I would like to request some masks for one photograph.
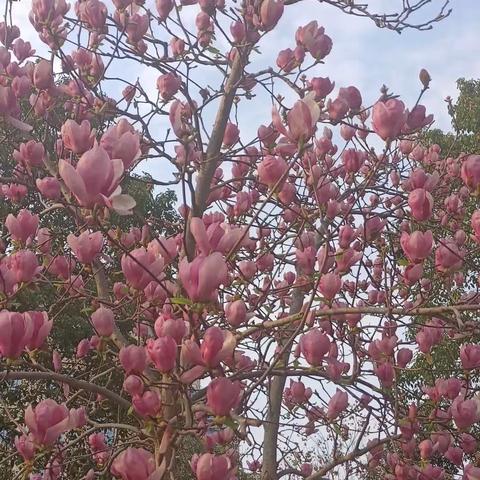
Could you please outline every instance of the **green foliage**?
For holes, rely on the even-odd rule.
[[[449,102],[449,113],[452,119],[452,132],[444,132],[438,129],[432,130],[425,136],[424,143],[428,145],[435,144],[440,145],[445,156],[449,156],[456,157],[462,153],[471,154],[478,152],[478,148],[480,145],[480,80],[466,79],[460,78],[457,82],[457,86],[459,91],[459,95],[455,104]]]
[[[31,286],[19,290],[15,297],[15,303],[11,303],[12,310],[17,309],[22,312],[30,310],[46,310],[55,325],[48,340],[48,349],[31,353],[44,365],[51,365],[53,350],[59,352],[65,365],[76,372],[77,378],[87,378],[92,374],[86,362],[74,358],[78,342],[84,338],[90,338],[94,333],[88,318],[94,306],[86,305],[84,299],[77,299],[66,293],[63,283],[47,273],[49,279],[39,288]],[[152,238],[158,235],[170,236],[177,233],[180,218],[175,209],[176,197],[174,191],[157,192],[149,176],[132,173],[122,183],[123,191],[131,195],[136,201],[137,205],[132,216],[122,217],[111,213],[108,220],[109,228],[125,232],[134,227],[140,228],[147,223],[151,226],[150,231]],[[0,460],[4,460],[13,442],[16,421],[22,421],[24,410],[30,402],[34,404],[47,397],[61,398],[64,385],[53,382],[10,382],[1,384],[0,400],[3,406],[0,416]],[[25,175],[17,182],[29,184],[28,195],[17,204],[9,202],[0,202],[0,213],[4,219],[11,212],[14,216],[23,208],[40,215],[40,227],[48,227],[52,235],[52,255],[69,255],[66,245],[66,236],[71,233],[78,233],[73,218],[63,209],[47,209],[35,188],[36,170],[30,176]],[[0,123],[0,183],[15,183],[17,165],[12,155],[13,149],[21,143],[32,139],[43,142],[52,166],[52,175],[56,170],[56,156],[54,146],[44,139],[56,139],[55,131],[45,122],[38,122],[30,135],[11,130]],[[86,392],[78,392],[68,407],[73,408],[88,404],[93,408],[90,418],[102,422],[108,422],[113,416],[121,421],[125,412],[111,412],[111,402],[101,400]],[[124,375],[112,368],[105,385],[115,386],[115,390],[120,391]],[[17,457],[12,457],[2,464],[4,468],[0,473],[0,480],[9,479]],[[105,355],[101,352],[92,352],[97,358],[94,364],[106,369],[115,365],[105,365]],[[78,456],[90,457],[83,444],[78,446]],[[189,478],[186,457],[180,460],[186,474],[181,478]],[[91,281],[85,285],[86,291],[95,292],[97,286]],[[64,119],[61,112],[59,117],[49,119],[60,126]],[[8,233],[3,224],[0,228],[0,236],[5,238]],[[68,478],[79,478],[79,472],[67,472]],[[111,270],[109,281],[112,288],[115,272]],[[45,258],[44,269],[50,260]],[[119,269],[120,265],[114,265],[114,269]],[[35,467],[42,468],[42,464]]]
[[[476,335],[454,339],[447,336],[443,342],[433,348],[429,354],[418,353],[410,367],[404,371],[400,371],[397,377],[397,387],[402,391],[403,407],[405,411],[411,403],[420,406],[419,416],[429,416],[434,408],[432,401],[420,401],[423,395],[422,388],[426,385],[433,387],[437,379],[463,376],[459,356],[459,347],[465,343],[480,343],[480,337]],[[480,80],[472,80],[458,79],[459,96],[455,104],[449,102],[449,112],[452,118],[452,132],[444,132],[438,129],[428,132],[422,142],[427,147],[434,144],[439,144],[445,156],[456,157],[460,155],[477,153],[480,149]],[[434,297],[436,305],[443,305],[460,300],[458,291],[452,282],[432,282],[436,289]],[[478,206],[478,198],[472,197],[464,206],[465,213],[459,225],[467,231],[472,213]],[[475,266],[470,276],[466,277],[464,285],[475,291],[478,280],[476,273],[480,271],[480,256],[476,255],[470,260]],[[442,457],[434,457],[431,462],[446,469],[451,475],[458,469]],[[476,320],[475,315],[464,312],[450,321],[472,322]],[[432,421],[429,429],[427,422],[419,435],[427,439],[432,431],[438,430],[438,426]],[[469,380],[473,385],[478,385],[480,378],[477,372],[471,372]],[[439,274],[431,267],[424,272],[427,277],[431,278]],[[416,336],[417,328],[411,327],[406,335],[412,337]],[[451,401],[443,402],[440,407],[447,411]],[[417,318],[415,324],[420,325],[429,320]],[[473,430],[472,434],[479,438],[480,432]],[[441,230],[443,226],[435,225],[436,230]],[[445,236],[449,231],[445,230]],[[448,315],[449,319],[454,315]]]

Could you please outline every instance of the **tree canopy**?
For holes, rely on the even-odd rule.
[[[318,77],[334,46],[327,27],[314,20],[298,27],[290,47],[270,55],[262,52],[298,2],[271,0],[235,2],[204,0],[111,1],[88,0],[69,5],[63,0],[32,0],[29,19],[40,39],[37,46],[23,39],[7,1],[4,23],[0,23],[1,219],[0,297],[1,477],[35,480],[86,479],[157,480],[192,477],[198,480],[232,480],[248,476],[264,480],[344,478],[402,480],[438,480],[461,475],[464,480],[479,479],[477,432],[480,415],[478,372],[480,367],[478,279],[480,156],[474,140],[478,132],[477,82],[461,82],[458,102],[451,106],[455,133],[427,132],[435,118],[421,103],[432,79],[425,69],[413,80],[419,91],[417,103],[408,105],[386,87],[372,99],[354,85],[355,80]],[[418,18],[429,1],[400,2],[397,13],[379,13],[355,2],[331,0],[312,5],[320,11],[323,3],[374,21],[377,26],[400,32],[407,28],[428,29],[448,15],[448,0],[432,18]]]

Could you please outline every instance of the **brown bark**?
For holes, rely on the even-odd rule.
[[[198,175],[192,207],[191,213],[191,217],[201,217],[207,207],[207,200],[210,193],[210,188],[212,180],[220,159],[220,153],[226,127],[239,83],[242,77],[245,57],[248,57],[249,49],[242,50],[244,51],[239,50],[233,62],[230,74],[225,84],[224,90],[224,94],[221,100],[208,146],[205,154],[205,158],[202,164]],[[185,234],[185,247],[187,255],[190,261],[193,259],[195,250],[195,242],[189,228],[188,223]]]
[[[262,480],[277,480],[277,455],[278,439],[279,421],[281,410],[283,392],[287,376],[275,376],[271,382],[268,395],[268,409],[266,421],[264,425],[264,443],[262,463]],[[293,292],[292,299],[292,303],[290,307],[290,316],[298,314],[303,306],[304,294],[301,289],[297,289]],[[280,360],[284,365],[288,364],[292,346],[288,346],[281,355]]]
[[[49,380],[67,384],[74,388],[99,394],[115,403],[123,408],[128,409],[131,405],[129,401],[108,389],[90,382],[76,379],[54,372],[40,372],[18,371],[0,371],[0,381],[11,380]]]

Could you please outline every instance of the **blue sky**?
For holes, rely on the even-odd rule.
[[[433,80],[423,102],[435,116],[438,126],[444,129],[450,127],[444,100],[447,95],[456,96],[455,82],[459,77],[480,78],[480,0],[450,0],[452,12],[447,19],[435,24],[432,30],[421,32],[407,29],[400,35],[388,30],[378,28],[368,19],[347,15],[332,6],[312,0],[306,0],[287,8],[279,26],[274,33],[267,36],[261,47],[263,58],[273,63],[279,50],[295,46],[294,37],[296,28],[314,20],[325,27],[327,33],[333,40],[334,46],[324,65],[317,66],[314,72],[315,76],[328,76],[337,82],[337,87],[353,84],[362,90],[365,105],[375,100],[379,95],[379,89],[383,83],[402,96],[407,106],[415,101],[419,88],[418,73],[421,68],[427,68]],[[24,39],[30,40],[40,53],[45,53],[27,17],[31,2],[27,0],[13,3],[14,18],[21,28]],[[386,12],[394,10],[401,0],[369,0],[368,5],[377,11]],[[434,0],[423,11],[422,17],[433,16],[439,9],[445,0]],[[199,8],[193,5],[182,12],[193,19]],[[144,72],[145,77],[154,87],[157,74],[153,72]],[[110,0],[104,0],[111,12],[114,8]],[[147,5],[154,2],[148,0]]]
[[[291,18],[295,18],[295,23],[301,24],[309,19],[317,19],[326,29],[326,33],[332,37],[334,44],[332,52],[327,58],[322,70],[331,77],[345,83],[349,80],[361,90],[367,100],[372,101],[378,97],[379,89],[383,83],[402,96],[408,106],[416,100],[419,88],[418,73],[421,68],[426,68],[432,77],[431,87],[423,101],[430,113],[434,113],[438,124],[442,128],[448,128],[450,124],[446,111],[444,99],[447,95],[456,96],[456,81],[459,77],[472,78],[480,78],[480,2],[476,0],[451,0],[452,14],[441,22],[435,24],[432,30],[421,32],[413,30],[406,30],[400,35],[390,31],[377,28],[367,19],[348,16],[332,7],[324,4],[313,9],[298,8],[298,14],[289,15],[282,23],[285,30],[294,31]],[[444,0],[433,0],[432,5],[425,12],[426,16],[438,10]],[[392,0],[364,2],[373,5],[397,5],[402,2]],[[284,37],[291,37],[290,33]]]
[[[408,107],[414,104],[420,90],[418,75],[421,68],[426,68],[432,76],[431,86],[421,102],[426,105],[428,113],[434,113],[437,126],[445,130],[450,129],[450,121],[446,111],[445,96],[456,96],[456,81],[459,77],[480,78],[480,0],[450,0],[452,12],[448,18],[436,24],[428,31],[405,30],[401,35],[389,30],[377,28],[371,20],[347,15],[336,8],[316,0],[305,0],[287,8],[277,28],[263,39],[260,46],[261,54],[254,59],[248,71],[260,70],[275,63],[278,52],[284,48],[295,48],[295,30],[313,19],[326,28],[326,32],[333,40],[333,48],[324,65],[319,65],[309,72],[309,76],[328,76],[336,82],[336,88],[355,84],[362,92],[364,105],[371,105],[380,95],[379,90],[384,83],[394,92],[400,95]],[[248,140],[256,135],[256,130],[261,123],[268,124],[271,120],[269,99],[256,88],[256,100],[241,103],[239,110],[239,126],[243,138]],[[45,46],[40,43],[28,19],[31,1],[13,2],[14,17],[21,29],[23,38],[30,41],[40,55],[47,54]],[[139,79],[152,98],[156,97],[156,80],[159,74],[155,70],[141,67],[127,68],[126,63],[114,67],[119,76],[130,76],[129,81]],[[163,159],[154,159],[140,165],[139,170],[148,171],[158,178],[169,179],[173,168]],[[394,10],[403,0],[361,0],[373,10],[388,13]],[[430,18],[436,15],[445,0],[433,0],[421,13],[420,18]],[[193,26],[199,6],[192,6],[182,9],[183,20]],[[219,86],[220,79],[215,75],[199,70],[201,82]],[[169,126],[166,118],[159,117],[155,124],[160,139]],[[213,106],[207,114],[206,123],[213,123],[214,113]],[[226,52],[228,45],[219,38],[219,49]],[[110,12],[114,9],[111,0],[104,0]],[[154,10],[154,0],[146,0],[146,6]],[[120,89],[111,95],[118,99]]]

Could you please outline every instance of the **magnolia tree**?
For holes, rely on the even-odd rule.
[[[442,479],[453,473],[467,480],[480,479],[474,431],[480,415],[476,369],[480,368],[478,337],[476,267],[480,237],[480,211],[475,209],[480,186],[480,156],[468,151],[452,159],[437,146],[423,147],[417,139],[433,120],[419,101],[431,82],[427,71],[421,70],[418,101],[409,107],[383,87],[380,99],[365,99],[347,78],[338,90],[330,79],[315,75],[332,49],[332,40],[315,21],[298,28],[290,48],[279,52],[272,65],[260,53],[295,3],[270,0],[226,4],[220,0],[158,0],[155,6],[129,0],[79,1],[71,8],[62,0],[33,0],[29,19],[39,36],[38,57],[12,21],[10,1],[0,31],[0,113],[10,164],[2,167],[2,257],[0,263],[0,349],[2,474],[18,479],[107,478],[146,480],[189,477],[179,462],[186,457],[197,480],[234,480],[248,470],[266,480],[286,478],[331,478]],[[176,185],[182,199],[179,220],[167,229],[155,215],[139,216],[134,191],[124,187],[145,164],[153,174],[148,185]],[[405,403],[398,382],[417,358],[429,359],[432,351],[444,344],[455,345],[451,376],[425,382],[412,403]],[[324,2],[397,31],[413,26],[423,30],[449,13],[443,9],[433,20],[414,23],[413,16],[429,1],[404,2],[401,13],[380,16],[351,1]],[[322,462],[309,463],[304,454],[315,431],[324,436]],[[82,337],[73,351],[63,342],[81,327]],[[143,227],[128,229],[131,216]],[[148,78],[155,78],[157,90],[148,87]]]

